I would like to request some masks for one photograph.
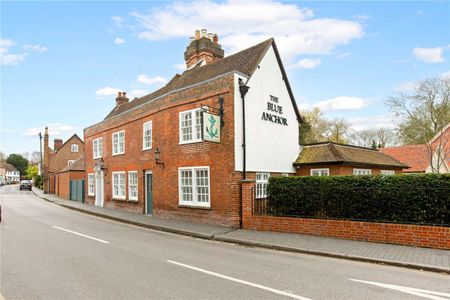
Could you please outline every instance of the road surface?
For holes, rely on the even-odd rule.
[[[22,191],[16,186],[0,186],[0,198],[3,216],[1,225],[0,296],[6,299],[233,299],[450,299],[450,276],[441,274],[310,255],[247,247],[213,241],[209,241],[145,229],[94,217],[63,208],[41,200],[28,191]]]

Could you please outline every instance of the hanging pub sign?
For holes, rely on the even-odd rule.
[[[220,116],[204,111],[202,114],[202,127],[203,140],[213,142],[220,143],[220,131],[221,125]]]

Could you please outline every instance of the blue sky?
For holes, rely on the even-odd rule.
[[[395,121],[384,103],[385,99],[395,91],[411,88],[416,81],[433,76],[450,76],[450,1],[402,2],[296,2],[260,1],[251,3],[238,1],[168,2],[1,2],[1,120],[0,151],[9,154],[39,150],[38,133],[48,124],[52,139],[58,137],[65,139],[75,132],[82,136],[83,128],[102,120],[115,104],[116,90],[126,91],[130,96],[141,96],[160,87],[176,73],[182,73],[183,55],[188,39],[196,29],[205,28],[218,35],[227,55],[274,36],[281,53],[298,104],[301,109],[321,108],[329,118],[344,118],[351,123],[354,129],[395,126]]]

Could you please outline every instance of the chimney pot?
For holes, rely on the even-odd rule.
[[[202,29],[201,31],[202,37],[207,37],[207,30],[206,29]]]
[[[190,37],[189,40],[189,42],[191,42],[195,40],[195,37]]]
[[[208,39],[211,39],[209,40],[213,41],[213,34],[212,33],[208,33],[207,35]]]
[[[216,44],[218,44],[218,35],[216,34],[214,34],[213,38],[213,42]]]
[[[116,105],[117,107],[125,103],[129,102],[129,100],[126,96],[126,92],[118,92],[118,97],[116,97]]]
[[[200,39],[200,30],[195,30],[195,38],[196,40]]]

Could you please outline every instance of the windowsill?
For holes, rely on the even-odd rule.
[[[201,206],[191,205],[183,204],[179,204],[178,207],[181,208],[197,209],[206,210],[211,210],[211,207],[210,206],[206,207],[208,206]]]
[[[151,149],[153,148],[151,147],[149,148],[143,148],[142,151],[152,150]]]
[[[112,197],[111,199],[113,200],[122,201],[126,201],[126,198],[125,197],[123,198]]]
[[[192,144],[196,143],[205,142],[202,140],[193,140],[195,141],[191,141],[179,142],[179,145]]]
[[[94,195],[96,194],[88,194],[88,197],[92,197],[91,198],[96,196]]]
[[[138,199],[128,199],[127,202],[132,202],[137,203],[138,201]]]
[[[99,157],[93,157],[94,160],[101,159],[103,157],[101,156]]]
[[[124,152],[120,153],[112,154],[112,156],[124,155],[126,153]]]

